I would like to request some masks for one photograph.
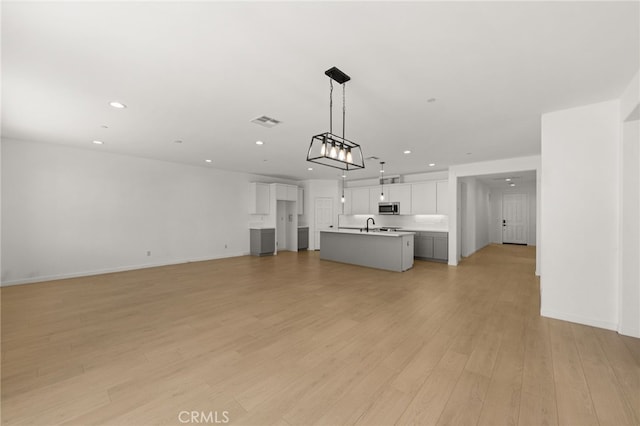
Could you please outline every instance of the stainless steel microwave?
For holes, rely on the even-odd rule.
[[[382,203],[379,203],[378,212],[378,214],[383,215],[398,215],[399,213],[399,202],[386,202]]]

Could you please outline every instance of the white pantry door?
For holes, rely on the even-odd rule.
[[[527,228],[528,224],[527,211],[527,198],[526,194],[503,194],[503,233],[502,242],[509,244],[527,244]]]
[[[329,229],[332,225],[333,213],[333,198],[315,198],[315,227],[314,250],[320,250],[320,231]]]

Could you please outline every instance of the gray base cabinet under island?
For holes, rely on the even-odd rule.
[[[320,259],[400,272],[405,271],[413,267],[414,249],[414,234],[410,232],[362,232],[355,230],[333,230],[320,232]]]

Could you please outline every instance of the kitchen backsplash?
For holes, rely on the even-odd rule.
[[[407,229],[424,229],[448,231],[448,215],[359,215],[339,215],[339,227],[365,227],[367,218],[374,217],[376,227],[385,226],[401,227]]]

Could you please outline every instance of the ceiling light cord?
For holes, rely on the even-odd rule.
[[[345,102],[346,96],[346,91],[345,84],[342,84],[343,90],[343,110],[342,123],[343,127],[342,132],[342,138],[345,139],[345,126],[346,106],[346,100]]]
[[[330,77],[329,82],[330,80],[330,133],[332,133],[332,119],[333,103],[332,99],[333,87],[333,81]]]
[[[385,162],[380,162],[381,167],[380,172],[380,178],[381,190],[380,201],[384,201],[384,166]]]

